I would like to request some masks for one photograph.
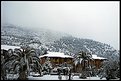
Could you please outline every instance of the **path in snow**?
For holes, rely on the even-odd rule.
[[[37,77],[29,76],[28,79],[31,80],[59,80],[58,77],[58,75],[45,75],[41,77]],[[87,79],[80,79],[79,76],[74,76],[72,80],[107,80],[104,78],[100,79],[100,77],[87,77]],[[68,80],[68,77],[66,76],[62,76],[62,80]]]

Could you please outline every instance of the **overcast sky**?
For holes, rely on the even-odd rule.
[[[103,1],[96,1],[98,2],[90,1],[92,2],[85,1],[87,2],[81,1],[63,1],[53,1],[49,2],[45,1],[46,2],[39,1],[41,2],[33,1],[28,2],[22,1],[24,2],[17,1],[11,2],[13,1],[8,2],[2,1],[1,4],[1,17],[2,23],[8,23],[13,24],[19,26],[29,27],[33,27],[39,29],[39,28],[43,28],[65,32],[77,37],[82,38],[92,39],[104,43],[109,44],[115,48],[115,49],[119,49],[119,2],[117,1]]]

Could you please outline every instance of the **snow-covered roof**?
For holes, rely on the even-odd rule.
[[[19,46],[15,46],[5,45],[1,45],[1,49],[8,50],[9,49],[13,49],[14,50],[16,48],[21,48]]]
[[[107,59],[102,57],[98,57],[98,56],[93,54],[92,57],[94,59]]]
[[[48,54],[42,55],[41,54],[40,58],[43,57],[54,57],[67,58],[74,58],[71,56],[63,54],[65,53],[55,52],[48,52]]]

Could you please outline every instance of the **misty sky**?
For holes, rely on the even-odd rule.
[[[119,6],[119,2],[117,1],[96,1],[98,2],[90,1],[92,2],[85,1],[87,2],[81,1],[59,1],[50,1],[52,2],[42,1],[39,2],[35,1],[27,1],[19,2],[21,1],[11,2],[13,1],[8,2],[2,1],[1,4],[1,23],[8,23],[13,24],[18,26],[29,27],[27,28],[32,27],[39,30],[39,28],[44,28],[58,31],[65,32],[72,35],[80,38],[84,38],[91,39],[104,43],[109,44],[115,48],[115,49],[119,49]]]

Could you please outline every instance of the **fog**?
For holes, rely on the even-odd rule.
[[[109,44],[115,48],[115,49],[119,49],[119,25],[119,1],[96,1],[98,2],[93,1],[89,2],[89,1],[84,2],[84,1],[60,1],[50,1],[52,2],[46,1],[22,1],[2,1],[1,4],[1,23],[3,24],[8,23],[23,27],[32,28],[39,30],[39,28],[44,28],[53,30],[67,33],[72,35],[76,37],[82,38],[93,39],[93,40],[108,44]]]

